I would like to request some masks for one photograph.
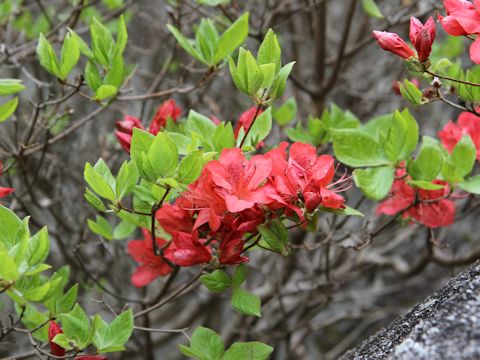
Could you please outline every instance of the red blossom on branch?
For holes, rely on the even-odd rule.
[[[385,50],[393,53],[405,59],[408,59],[412,57],[417,57],[420,62],[426,62],[431,52],[432,45],[435,39],[436,31],[435,23],[433,17],[429,17],[425,24],[422,24],[421,21],[414,17],[410,18],[410,29],[409,36],[410,40],[417,52],[417,55],[398,34],[382,31],[374,31],[373,34],[379,45]]]
[[[168,99],[161,104],[158,108],[156,113],[150,125],[149,130],[150,134],[156,135],[159,131],[165,127],[169,118],[170,118],[175,122],[182,112],[181,108],[177,106],[174,99]]]
[[[445,181],[439,180],[434,180],[433,183],[445,186],[442,189],[436,190],[413,189],[407,182],[406,172],[403,168],[396,171],[397,180],[395,179],[390,192],[390,197],[379,204],[376,210],[377,214],[396,215],[401,214],[403,218],[411,217],[427,227],[432,228],[447,226],[454,222],[455,210],[455,205],[453,201],[447,198],[450,192],[450,187]]]
[[[153,252],[153,248],[151,235],[149,231],[145,229],[141,229],[145,238],[141,240],[133,240],[128,243],[128,253],[132,256],[134,260],[140,264],[131,278],[132,284],[137,287],[141,287],[150,283],[158,277],[166,275],[172,271],[172,269],[161,256],[156,256]],[[156,242],[159,247],[161,247],[165,245],[167,241],[164,239],[156,237]]]
[[[125,116],[123,121],[117,121],[115,125],[117,130],[115,132],[117,139],[124,150],[128,153],[130,153],[130,147],[132,138],[133,130],[134,128],[138,128],[144,130],[144,128],[140,120],[132,116]]]
[[[462,112],[459,116],[456,123],[449,121],[438,134],[439,137],[444,147],[451,153],[458,142],[465,135],[469,135],[471,138],[477,150],[476,159],[480,161],[480,117],[477,116],[469,112]]]
[[[66,352],[65,349],[53,342],[54,337],[59,334],[63,333],[62,329],[60,325],[54,321],[50,321],[48,332],[48,339],[50,347],[50,351],[52,355],[59,356],[65,356]]]
[[[476,0],[473,3],[465,0],[445,0],[444,5],[447,16],[443,16],[438,13],[438,18],[445,31],[451,35],[456,36],[476,35],[480,34],[480,1]],[[479,37],[470,45],[470,57],[473,62],[480,63],[480,38]]]

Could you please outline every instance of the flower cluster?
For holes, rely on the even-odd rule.
[[[480,34],[480,1],[476,0],[473,3],[465,0],[445,0],[444,5],[447,16],[438,15],[438,18],[444,29],[449,34],[455,36],[463,36],[476,35]],[[473,62],[480,63],[480,39],[477,35],[477,39],[470,45],[470,57]]]
[[[452,152],[455,146],[464,135],[469,135],[471,138],[477,150],[476,160],[480,160],[480,117],[468,112],[462,112],[459,116],[456,123],[450,120],[438,134],[439,137],[444,147],[450,152]]]
[[[7,187],[0,187],[0,198],[2,198],[8,195],[14,191],[15,189]],[[0,176],[2,175],[3,167],[1,160],[0,163]]]
[[[169,118],[176,122],[182,111],[176,104],[175,100],[169,99],[162,103],[158,108],[156,113],[149,126],[149,132],[155,136],[159,131],[165,127]],[[145,129],[140,120],[135,117],[127,115],[125,116],[123,121],[117,121],[115,134],[122,148],[128,153],[130,153],[130,146],[134,127],[145,130]]]
[[[255,155],[248,160],[239,148],[227,149],[223,150],[218,160],[213,160],[206,164],[199,178],[172,204],[166,204],[156,212],[156,218],[163,230],[171,236],[171,240],[157,239],[157,244],[162,248],[163,256],[153,256],[150,234],[144,230],[145,240],[132,240],[128,246],[129,252],[141,265],[132,277],[132,283],[136,286],[144,286],[159,276],[167,274],[170,270],[168,262],[180,266],[188,266],[205,263],[236,264],[248,261],[247,257],[243,256],[248,235],[257,235],[257,226],[274,219],[289,219],[299,224],[305,224],[307,216],[315,211],[320,207],[334,209],[344,209],[344,199],[337,192],[345,190],[350,183],[348,178],[343,177],[333,183],[335,169],[333,157],[326,155],[318,156],[315,147],[309,144],[297,143],[292,144],[287,155],[288,143],[281,143],[279,147],[271,150],[263,155]]]
[[[433,228],[448,226],[454,222],[455,212],[455,205],[453,201],[448,198],[450,194],[450,187],[445,181],[439,180],[434,180],[433,184],[442,185],[442,189],[434,190],[415,189],[408,184],[408,178],[405,168],[399,168],[396,172],[396,178],[392,186],[390,197],[378,205],[376,212],[379,214],[383,214],[395,216],[400,215],[404,218],[411,218],[428,227]]]
[[[54,343],[53,340],[56,335],[64,333],[60,325],[54,321],[50,321],[49,325],[48,334],[48,339],[50,347],[50,352],[52,356],[58,357],[62,357],[66,355],[66,350],[60,346]],[[81,355],[76,357],[75,355],[74,360],[107,360],[107,356],[97,355]]]
[[[389,51],[403,58],[408,59],[415,57],[422,63],[426,62],[428,60],[436,34],[436,29],[433,17],[430,17],[424,25],[417,18],[412,17],[410,21],[410,28],[409,37],[412,44],[413,44],[417,54],[406,43],[398,34],[382,31],[374,31],[373,34],[378,43],[384,50]]]

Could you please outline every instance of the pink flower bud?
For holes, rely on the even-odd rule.
[[[409,59],[410,57],[414,57],[415,55],[414,51],[398,36],[398,34],[386,32],[378,31],[374,31],[373,34],[379,45],[385,50],[393,53],[405,59]]]
[[[123,121],[117,121],[115,125],[117,130],[115,133],[116,137],[123,149],[128,153],[130,153],[130,146],[134,127],[135,128],[145,129],[141,123],[140,120],[132,116],[125,116]]]
[[[432,45],[435,39],[436,34],[436,30],[435,23],[433,17],[430,17],[424,25],[417,18],[413,17],[410,20],[410,39],[412,43],[417,51],[419,62],[425,62],[428,58],[431,52]]]

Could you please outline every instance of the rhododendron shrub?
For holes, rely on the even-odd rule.
[[[112,13],[100,20],[94,16],[98,8],[89,3],[72,8],[72,16],[47,18],[53,9],[39,9],[50,26],[27,43],[11,50],[8,40],[3,60],[23,74],[21,79],[0,79],[0,123],[13,127],[16,137],[0,149],[0,294],[9,312],[8,324],[1,320],[0,340],[24,336],[30,353],[11,355],[100,360],[118,351],[155,358],[164,341],[152,341],[158,332],[186,356],[203,360],[268,359],[276,348],[281,358],[308,358],[309,343],[300,341],[319,329],[348,336],[319,322],[336,316],[318,316],[319,311],[337,311],[335,292],[349,291],[388,268],[388,282],[394,272],[405,278],[420,273],[427,263],[462,265],[480,258],[475,250],[466,257],[450,258],[438,237],[451,230],[478,207],[480,143],[480,79],[479,54],[480,14],[478,1],[444,0],[444,11],[419,18],[409,17],[389,27],[408,34],[409,44],[398,33],[373,30],[365,42],[396,55],[405,63],[405,73],[377,79],[401,108],[385,107],[370,119],[362,110],[356,115],[347,109],[350,88],[338,86],[337,106],[329,98],[336,83],[343,83],[342,70],[355,68],[347,59],[360,49],[348,43],[351,22],[358,8],[353,0],[336,60],[327,56],[326,26],[314,25],[316,68],[315,82],[300,80],[307,62],[292,58],[289,44],[274,16],[263,17],[259,29],[251,29],[260,19],[246,11],[247,5],[226,1],[198,1],[190,15],[205,16],[192,26],[181,26],[187,10],[180,1],[169,3],[166,46],[175,49],[156,74],[143,70],[139,56],[124,56],[129,49],[147,56],[147,52],[128,39],[127,24],[132,15],[115,2],[102,2]],[[57,144],[94,119],[109,133],[94,133],[100,145],[94,157],[82,153],[84,202],[70,209],[62,207],[71,188],[54,191],[67,177],[53,177],[55,185],[39,175],[45,171],[50,179],[50,162],[70,154],[55,153]],[[452,55],[451,42],[462,36],[468,41],[470,56]],[[363,10],[380,21],[385,16],[373,0],[362,2]],[[420,106],[452,108],[454,116],[438,110],[434,119],[416,110]],[[335,344],[328,351],[312,352],[332,359],[340,356]],[[39,86],[39,103],[21,82]],[[315,21],[331,23],[322,18],[326,2],[315,8]],[[20,60],[34,61],[32,44],[39,70],[33,72]],[[95,111],[71,122],[75,115],[95,106]],[[43,224],[54,220],[50,238]],[[160,86],[165,78],[175,86],[165,90]],[[82,101],[81,106],[69,107],[69,99]],[[89,209],[85,219],[79,215],[83,204]],[[418,242],[418,233],[427,234],[427,242]],[[394,236],[396,231],[408,233],[408,239]],[[12,29],[31,22],[24,17]],[[152,82],[141,94],[144,79]],[[378,93],[379,103],[392,105]],[[356,81],[363,86],[363,77],[355,73]],[[362,108],[365,96],[355,95]],[[79,185],[78,173],[68,173]],[[28,6],[12,13],[29,13]],[[0,11],[0,28],[7,21]],[[163,321],[173,314],[176,322]],[[0,10],[14,6],[10,0]],[[377,64],[366,64],[371,73]],[[43,29],[40,21],[33,30]],[[11,38],[23,39],[28,33]]]

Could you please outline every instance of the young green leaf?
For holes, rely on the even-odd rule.
[[[66,79],[71,71],[75,66],[79,60],[80,54],[79,45],[76,38],[72,36],[71,32],[67,32],[65,36],[61,52],[60,71],[61,79],[64,80]]]
[[[200,360],[219,360],[224,352],[224,344],[222,339],[215,331],[201,326],[197,327],[192,335],[190,343],[190,347],[180,345],[180,349],[184,355],[195,357]]]
[[[228,55],[229,55],[243,43],[248,35],[248,25],[249,13],[247,12],[237,19],[222,35],[216,49],[213,59],[213,63],[216,64],[222,60]]]
[[[289,252],[288,247],[288,231],[283,223],[279,220],[273,220],[266,224],[262,224],[257,227],[261,235],[260,244],[265,247],[275,252],[277,252],[283,255],[287,255]]]
[[[269,29],[262,42],[258,50],[257,55],[257,61],[259,65],[262,65],[271,63],[275,64],[275,75],[279,74],[281,67],[281,49],[277,40],[276,35],[272,29]]]
[[[39,59],[40,65],[47,71],[56,77],[61,78],[61,73],[59,64],[54,50],[52,46],[42,33],[40,33],[37,48],[37,55]]]
[[[15,111],[18,105],[18,97],[14,97],[14,98],[1,105],[0,106],[0,123],[8,119]]]
[[[200,175],[202,171],[203,165],[203,150],[198,150],[187,155],[180,161],[178,173],[179,178],[177,179],[183,184],[187,185],[194,182]]]
[[[364,10],[369,16],[381,19],[385,18],[384,17],[384,16],[381,12],[376,3],[375,0],[362,0],[362,5]]]
[[[166,132],[159,132],[152,143],[148,152],[148,159],[153,168],[154,172],[161,177],[166,177],[171,176],[177,167],[178,163],[178,150],[175,144]]]
[[[369,198],[375,200],[382,200],[388,193],[393,183],[394,177],[394,168],[391,166],[383,166],[364,169],[356,169],[354,172],[354,179],[356,186],[362,189],[363,193]]]
[[[211,292],[222,292],[231,286],[231,279],[223,270],[217,269],[211,273],[200,276],[200,280]]]
[[[110,85],[101,85],[96,91],[95,95],[93,99],[96,100],[104,100],[104,99],[112,97],[116,95],[118,90],[116,86]]]
[[[16,79],[0,79],[0,96],[6,96],[14,94],[23,91],[25,88],[25,86],[21,84],[22,80]]]
[[[221,359],[222,360],[237,360],[241,359],[258,360],[267,360],[273,351],[274,350],[271,346],[258,342],[238,342],[233,344],[226,350]]]
[[[261,302],[259,298],[255,295],[242,288],[237,287],[233,289],[233,293],[231,301],[232,307],[241,314],[254,316],[261,317]]]

